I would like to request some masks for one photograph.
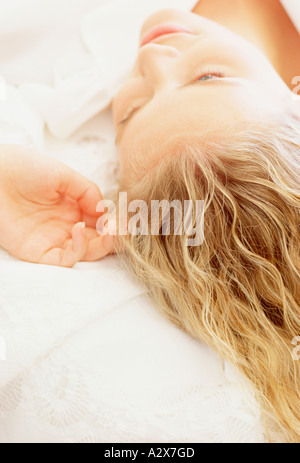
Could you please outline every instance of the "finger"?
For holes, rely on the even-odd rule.
[[[106,235],[108,236],[99,236],[96,238],[90,240],[87,251],[83,259],[85,261],[96,261],[101,259],[111,254],[115,254],[115,236]]]
[[[99,237],[99,235],[96,229],[91,227],[87,227],[86,229],[86,233],[88,240],[88,241],[92,241],[94,239]]]
[[[97,215],[95,216],[91,216],[84,213],[82,213],[82,221],[84,221],[88,227],[95,229],[93,230],[96,231],[96,229],[97,221],[98,221],[101,214],[97,213]]]
[[[72,239],[68,241],[64,248],[53,248],[47,251],[42,257],[40,261],[41,264],[72,268],[77,262],[81,261],[88,251],[89,243],[86,234],[85,223],[78,223],[73,227],[72,232]]]
[[[67,167],[61,172],[61,180],[58,193],[66,195],[78,202],[83,214],[87,219],[95,217],[99,217],[99,213],[96,211],[98,203],[103,199],[100,191],[96,184],[86,178],[77,172]]]

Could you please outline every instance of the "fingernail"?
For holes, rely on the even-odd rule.
[[[86,237],[85,236],[86,232],[86,224],[87,223],[83,222],[81,224],[81,230],[82,236]]]

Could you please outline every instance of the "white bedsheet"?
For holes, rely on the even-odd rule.
[[[0,251],[0,442],[237,442],[262,442],[264,438],[259,410],[248,387],[230,366],[219,361],[217,355],[206,346],[193,340],[166,321],[147,298],[146,290],[123,270],[116,256],[93,264],[81,263],[71,270],[37,265],[21,262]],[[65,94],[58,107],[48,102],[58,101],[57,80],[50,86],[48,69],[42,70],[39,82],[29,82],[36,63],[34,56],[24,49],[30,58],[25,81],[15,79],[26,64],[23,56],[13,62],[3,60],[6,80],[19,85],[18,90],[12,87],[7,88],[7,100],[0,105],[0,142],[31,145],[73,167],[96,182],[105,195],[117,181],[117,158],[110,109],[102,112],[87,122],[94,111],[105,107],[117,82],[106,91],[101,90],[97,104],[92,108],[83,99],[76,109],[70,105],[70,95]],[[28,0],[26,12],[32,21],[34,13],[41,15],[41,1]],[[74,0],[78,17],[99,2]],[[83,80],[76,71],[70,78],[73,83],[72,94],[79,98]],[[81,24],[81,32],[101,15],[99,10],[86,16]],[[58,2],[43,0],[43,7],[51,12]],[[58,1],[71,11],[71,1]],[[14,0],[11,4],[10,16],[18,3]],[[44,128],[45,119],[49,123],[51,131]],[[161,7],[171,2],[159,0]],[[76,110],[86,107],[86,113]],[[66,112],[61,114],[64,102]]]

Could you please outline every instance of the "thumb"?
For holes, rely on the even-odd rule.
[[[86,234],[85,223],[79,223],[75,224],[72,230],[72,239],[68,241],[65,247],[61,247],[53,248],[46,252],[41,259],[39,263],[41,264],[58,266],[67,267],[72,267],[78,262],[82,260],[88,249],[88,240]]]

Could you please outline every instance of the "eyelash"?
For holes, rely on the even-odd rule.
[[[208,76],[212,76],[216,78],[222,78],[224,77],[221,73],[217,72],[208,72],[210,73],[205,73],[201,75],[201,76],[197,78],[196,82],[203,78],[204,77]]]
[[[222,70],[214,68],[208,67],[202,67],[196,74],[195,82],[199,81],[201,78],[209,75],[214,76],[218,78],[224,78],[225,76],[223,71],[222,73]]]
[[[129,107],[125,114],[126,114],[122,121],[121,120],[120,125],[124,124],[133,116],[134,112],[141,108],[141,106],[133,105]]]
[[[217,78],[224,78],[224,74],[221,72],[214,70],[206,70],[204,73],[202,70],[202,74],[193,81],[194,83],[200,81],[203,77],[208,76],[213,76]],[[139,110],[142,107],[138,105],[131,105],[126,112],[126,114],[122,121],[121,120],[120,125],[125,124],[133,115],[135,111]]]

